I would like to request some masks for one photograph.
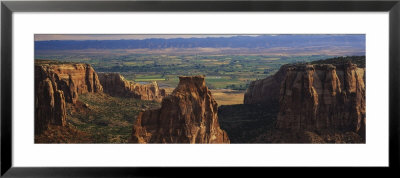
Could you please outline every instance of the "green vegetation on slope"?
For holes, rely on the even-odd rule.
[[[132,132],[132,127],[137,116],[140,111],[160,107],[160,103],[152,101],[145,101],[132,98],[124,98],[112,97],[108,95],[96,93],[98,94],[84,94],[79,96],[79,104],[76,106],[69,106],[67,113],[67,120],[73,127],[90,135],[91,139],[93,143],[126,143],[128,140]]]

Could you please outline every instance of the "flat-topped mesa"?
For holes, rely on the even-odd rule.
[[[365,131],[365,68],[360,68],[356,65],[350,62],[345,63],[327,64],[305,64],[285,65],[274,75],[258,81],[252,82],[245,95],[245,104],[250,104],[270,102],[280,106],[276,127],[282,129],[307,130],[314,130],[333,129],[357,132],[364,137]]]
[[[81,94],[91,92],[102,92],[102,87],[94,70],[89,64],[73,64],[69,63],[65,64],[54,62],[45,63],[45,62],[35,62],[35,134],[37,135],[48,129],[49,125],[53,125],[66,126],[66,102],[75,104],[78,98],[78,94]]]
[[[118,73],[99,73],[99,78],[104,90],[104,92],[112,96],[123,97],[129,97],[144,100],[152,100],[160,102],[165,95],[165,90],[159,88],[157,82],[153,82],[149,84],[140,84],[127,81],[123,76]]]
[[[219,127],[217,112],[218,107],[216,102],[212,96],[210,91],[206,86],[204,76],[193,76],[191,77],[179,77],[180,81],[176,89],[168,96],[163,99],[161,108],[156,110],[150,110],[139,113],[138,117],[133,127],[131,142],[136,143],[230,143],[227,133]]]
[[[35,81],[41,81],[49,78],[54,86],[58,90],[63,90],[66,102],[71,103],[75,103],[78,98],[78,94],[91,93],[102,92],[103,88],[101,85],[96,72],[94,70],[89,64],[77,63],[74,64],[70,63],[62,64],[64,63],[53,63],[49,64],[39,64],[35,65]]]

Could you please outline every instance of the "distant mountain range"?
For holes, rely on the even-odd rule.
[[[35,50],[73,50],[96,49],[154,49],[177,48],[259,48],[263,49],[282,47],[292,48],[323,47],[321,48],[338,47],[342,47],[358,49],[365,52],[365,35],[270,35],[250,36],[240,35],[242,36],[224,37],[190,38],[178,38],[168,39],[156,38],[140,40],[71,40],[35,41]]]

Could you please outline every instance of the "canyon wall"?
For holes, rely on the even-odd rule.
[[[102,92],[103,88],[100,83],[97,74],[92,67],[88,64],[77,63],[77,64],[68,63],[64,64],[60,63],[54,64],[45,64],[35,64],[35,82],[44,80],[47,78],[49,78],[53,85],[58,90],[63,90],[66,102],[72,103],[76,102],[78,98],[78,94]]]
[[[35,134],[40,134],[48,128],[48,125],[55,125],[66,126],[66,102],[75,104],[78,98],[78,94],[81,94],[91,92],[102,92],[102,87],[94,70],[89,64],[75,64],[67,63],[69,64],[55,63],[35,62],[35,83],[34,81],[35,89]]]
[[[279,105],[279,112],[276,125],[277,129],[306,130],[314,130],[335,129],[345,131],[353,131],[361,135],[365,135],[365,125],[366,119],[365,112],[365,68],[357,67],[357,65],[349,61],[345,62],[333,64],[290,64],[282,66],[279,71],[274,75],[258,81],[252,82],[246,92],[244,102],[248,104],[267,103],[275,105]]]
[[[144,85],[127,81],[123,76],[117,73],[99,73],[99,78],[102,85],[104,89],[104,92],[112,96],[125,97],[129,97],[144,100],[152,100],[160,102],[165,95],[165,90],[159,88],[157,82],[153,82],[149,84],[144,84]]]
[[[49,125],[53,125],[66,126],[66,110],[64,94],[62,90],[57,90],[53,85],[50,79],[46,78],[45,80],[39,82],[36,90],[35,91],[35,134],[40,134],[47,129]]]
[[[168,96],[163,99],[161,108],[156,110],[149,110],[140,113],[133,127],[131,142],[136,143],[229,143],[230,141],[226,132],[220,128],[217,113],[218,106],[210,91],[206,86],[204,76],[194,76],[190,77],[179,77],[180,82],[175,90]]]
[[[262,104],[267,106],[272,104],[273,105],[277,105],[279,102],[280,89],[281,85],[282,82],[285,77],[287,69],[290,65],[285,65],[280,68],[280,69],[274,76],[268,77],[264,79],[254,81],[249,84],[249,86],[246,91],[244,97],[244,104]]]

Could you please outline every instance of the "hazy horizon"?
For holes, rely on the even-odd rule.
[[[223,37],[227,38],[231,37],[242,36],[254,37],[261,36],[281,36],[285,35],[308,36],[323,36],[321,35],[330,36],[357,36],[363,34],[34,34],[34,41],[75,41],[97,40],[101,41],[102,40],[134,40],[157,39],[170,39],[183,38],[187,39],[194,38],[218,38]]]
[[[35,34],[35,41],[48,41],[61,40],[59,41],[66,40],[80,41],[89,40],[139,40],[159,38],[164,39],[187,38],[206,38],[211,37],[215,38],[222,37],[245,36],[261,36],[259,35],[245,34],[241,35],[219,34],[179,34],[178,35],[174,34],[138,34],[134,35],[108,34]]]

